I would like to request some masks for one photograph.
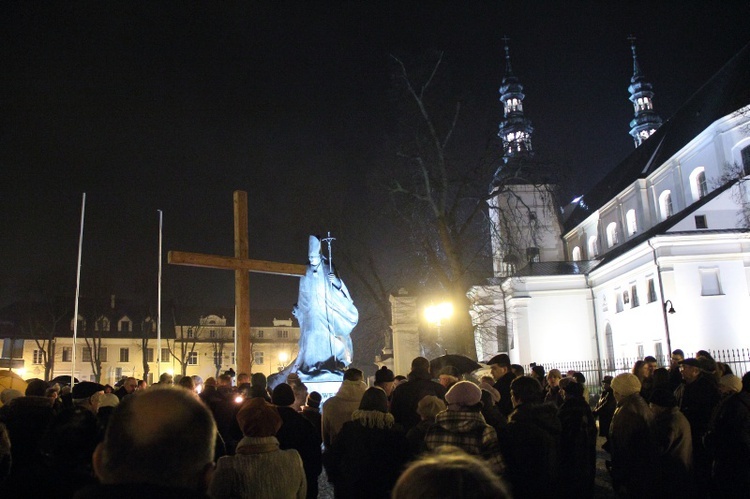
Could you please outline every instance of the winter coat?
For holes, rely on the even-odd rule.
[[[665,495],[669,495],[675,483],[683,484],[686,489],[690,489],[692,480],[690,474],[692,466],[692,456],[693,450],[690,424],[682,413],[675,407],[654,416],[653,429],[654,440],[657,450],[657,488]]]
[[[717,407],[721,399],[720,393],[718,389],[716,378],[711,375],[706,374],[702,374],[691,383],[685,383],[681,400],[680,409],[690,423],[694,447],[695,452],[701,452],[703,448],[702,443],[703,436],[708,429],[714,409]]]
[[[450,445],[458,447],[470,454],[482,457],[499,474],[503,469],[503,463],[498,444],[498,439],[496,430],[486,423],[481,413],[473,411],[457,411],[447,410],[438,414],[434,425],[428,429],[425,438],[425,444],[428,450],[434,450],[441,446]]]
[[[407,377],[407,381],[397,386],[393,391],[392,396],[390,409],[396,421],[407,431],[418,424],[421,419],[417,411],[418,402],[425,396],[430,395],[434,395],[441,399],[445,397],[446,389],[440,384],[431,380],[429,372],[412,371]]]
[[[219,458],[209,489],[209,494],[212,499],[236,498],[259,499],[294,498],[301,499],[306,497],[306,481],[302,461],[298,452],[293,449],[281,450],[277,438],[272,437],[245,437],[238,443],[236,455]]]
[[[318,477],[322,470],[321,437],[312,424],[300,414],[291,407],[276,407],[282,420],[282,425],[276,435],[281,450],[294,449],[298,451],[302,460],[306,478],[308,497],[315,498],[318,494]]]
[[[327,400],[323,405],[322,410],[322,439],[327,449],[330,446],[341,429],[344,423],[350,421],[353,412],[358,409],[363,395],[367,387],[362,381],[356,381],[344,380],[336,395]]]
[[[656,455],[656,447],[653,434],[653,414],[648,405],[638,392],[621,400],[615,412],[611,423],[609,436],[611,459],[613,486],[616,492],[623,497],[646,497],[652,493],[655,480],[654,472]]]
[[[513,497],[516,499],[550,497],[552,491],[556,491],[558,481],[560,461],[559,456],[561,425],[557,415],[557,408],[552,404],[536,404],[526,403],[518,406],[509,418],[509,424],[498,435],[501,452],[505,466],[504,477],[511,485]]]
[[[598,402],[593,411],[594,416],[598,417],[599,421],[599,436],[608,437],[610,425],[617,405],[612,388],[607,389],[603,389]]]
[[[711,430],[706,436],[706,444],[713,457],[713,485],[717,497],[747,497],[750,486],[750,393],[743,391],[728,397],[723,401],[717,410],[711,426]]]
[[[596,442],[597,432],[594,417],[589,405],[580,397],[567,397],[558,411],[558,417],[561,423],[560,456],[561,462],[565,463],[565,476],[560,482],[561,497],[568,498],[593,497],[594,483],[596,468]]]
[[[498,407],[504,416],[509,416],[514,410],[510,392],[511,391],[510,386],[515,377],[515,375],[509,370],[506,374],[497,380],[493,387],[499,392],[501,397],[497,404]]]
[[[336,498],[388,498],[393,487],[409,457],[408,449],[403,428],[396,424],[391,414],[375,411],[356,410],[352,416],[352,420],[344,424],[331,450],[330,463],[327,467],[329,478],[334,484]]]

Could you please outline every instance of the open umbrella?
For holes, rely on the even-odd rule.
[[[8,370],[0,370],[0,392],[1,392],[7,389],[14,389],[20,391],[22,394],[26,392],[27,384],[20,375]]]
[[[62,386],[71,384],[71,376],[69,375],[61,375],[54,378],[50,381],[50,385],[56,383]],[[79,380],[76,378],[74,378],[75,384],[79,384]]]
[[[482,367],[481,365],[471,358],[457,354],[448,354],[436,358],[430,361],[431,371],[435,377],[439,373],[441,369],[447,366],[451,366],[456,369],[456,370],[459,375],[472,372]]]

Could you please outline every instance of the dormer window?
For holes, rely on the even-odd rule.
[[[673,215],[673,208],[670,190],[664,190],[659,196],[659,203],[661,219],[662,221],[668,218]]]
[[[614,246],[619,243],[619,237],[617,227],[617,222],[613,222],[608,225],[606,230],[608,247],[610,248]]]
[[[626,219],[628,235],[631,236],[635,235],[637,232],[637,223],[635,210],[633,209],[626,212]]]
[[[698,167],[691,172],[690,176],[690,180],[691,190],[693,201],[697,201],[706,195],[708,191],[704,167]]]
[[[598,255],[598,251],[597,236],[591,236],[588,240],[588,252],[589,258],[594,258]]]
[[[577,246],[573,248],[572,253],[572,260],[575,261],[580,261],[581,259],[581,251],[579,247]]]

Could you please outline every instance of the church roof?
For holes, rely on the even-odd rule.
[[[586,260],[584,261],[558,261],[536,262],[531,262],[526,266],[517,272],[513,277],[528,277],[539,276],[562,275],[583,275],[587,274],[597,266],[599,262],[598,260]]]
[[[750,44],[748,44],[705,84],[668,120],[638,148],[613,169],[583,197],[583,202],[572,213],[565,223],[564,232],[572,230],[592,213],[608,202],[636,180],[647,177],[715,121],[734,112],[750,103]]]

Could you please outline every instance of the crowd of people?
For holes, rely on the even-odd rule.
[[[534,366],[528,374],[502,353],[489,360],[490,376],[468,380],[451,365],[432,373],[428,359],[416,357],[406,378],[385,368],[378,370],[369,389],[360,370],[349,368],[337,393],[321,404],[321,394],[309,390],[294,374],[270,391],[264,375],[226,373],[216,378],[183,377],[175,382],[166,374],[152,387],[134,378],[125,378],[114,388],[86,381],[62,388],[37,379],[29,382],[25,393],[6,389],[0,395],[0,489],[3,497],[107,497],[316,498],[323,470],[337,498],[421,498],[444,497],[501,498],[594,497],[597,436],[604,437],[613,487],[617,497],[656,497],[676,492],[688,497],[745,497],[750,495],[750,372],[741,379],[703,350],[691,359],[676,349],[669,368],[660,368],[653,356],[637,361],[630,373],[604,377],[598,403],[590,404],[584,374]]]

